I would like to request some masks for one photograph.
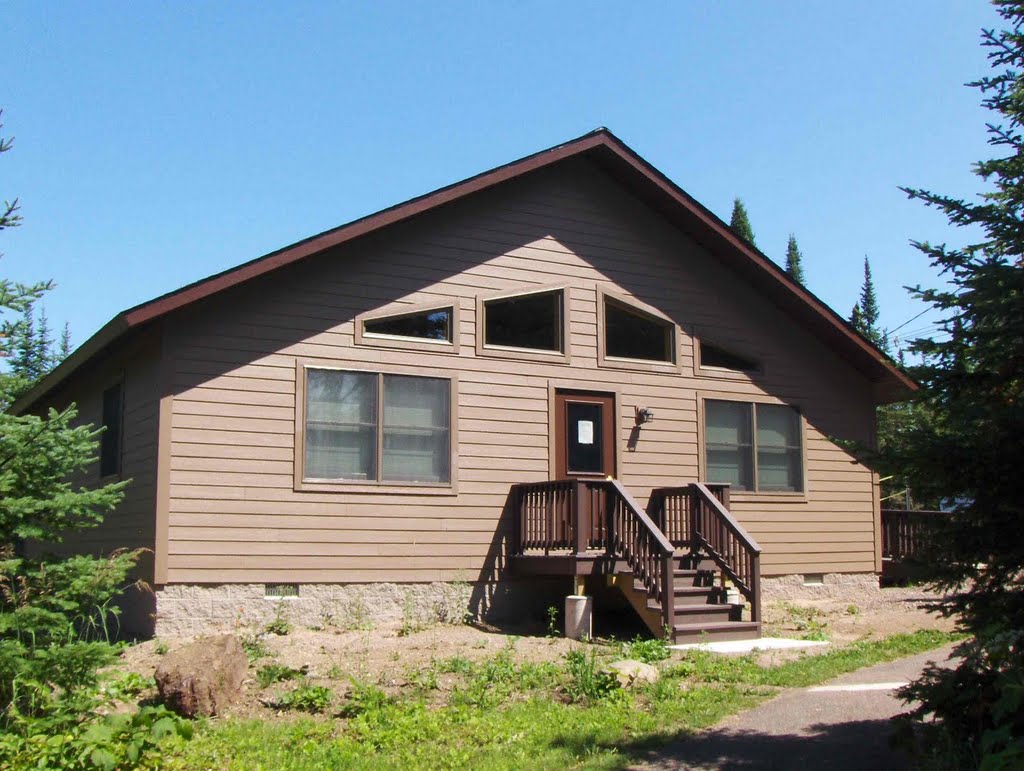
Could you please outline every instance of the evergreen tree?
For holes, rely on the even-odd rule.
[[[868,330],[877,330],[880,313],[872,277],[869,259],[865,255],[864,262],[864,276],[859,303],[864,323]]]
[[[51,408],[46,414],[17,416],[0,410],[0,739],[0,766],[23,767],[26,759],[38,754],[47,736],[58,736],[75,758],[50,756],[49,766],[69,767],[84,764],[82,749],[70,740],[80,734],[108,708],[96,687],[99,668],[115,659],[117,650],[101,633],[111,612],[107,604],[119,593],[141,552],[120,550],[108,557],[43,555],[29,557],[21,547],[27,540],[52,545],[83,529],[94,527],[121,499],[127,482],[91,487],[76,487],[70,482],[95,464],[99,430],[78,424],[74,405],[59,412]],[[24,334],[32,305],[50,286],[49,281],[27,286],[0,278],[0,356],[8,355],[15,330],[24,335],[18,342],[36,340],[36,334]],[[19,225],[16,200],[0,209],[0,229]],[[6,374],[0,380],[0,401],[6,408],[12,397],[9,388],[19,378]],[[28,357],[39,355],[39,345],[16,351]],[[10,150],[10,141],[0,138],[0,153]],[[12,312],[23,316],[14,322],[6,317]],[[25,756],[12,761],[11,752]]]
[[[802,285],[805,285],[805,279],[802,264],[802,255],[798,247],[796,239],[794,235],[790,233],[788,241],[786,256],[785,271],[793,280]]]
[[[911,715],[923,721],[931,714],[948,741],[938,746],[961,748],[968,764],[980,762],[987,768],[1020,768],[1024,757],[1024,479],[1024,219],[1024,55],[1024,4],[998,1],[997,10],[1008,28],[982,32],[993,74],[968,85],[980,89],[984,106],[996,114],[988,124],[989,141],[998,156],[974,167],[985,186],[979,201],[968,201],[917,189],[904,189],[909,196],[943,212],[953,226],[971,228],[970,245],[961,248],[914,242],[946,279],[941,289],[914,289],[914,293],[942,312],[941,333],[933,339],[915,339],[909,350],[922,356],[922,364],[910,370],[921,386],[918,402],[933,413],[933,419],[914,428],[895,457],[916,488],[947,500],[954,510],[938,524],[924,561],[931,586],[948,596],[939,605],[970,636],[961,646],[953,669],[931,669],[903,694],[921,702]]]
[[[62,332],[59,347],[53,361],[53,367],[55,367],[66,359],[72,352],[71,336],[69,323],[65,322]]]
[[[45,306],[41,306],[37,320],[37,327],[35,345],[34,363],[35,375],[37,380],[49,372],[52,367],[52,359],[54,354],[53,347],[54,341],[46,313]]]
[[[731,217],[730,225],[733,230],[752,245],[755,245],[755,239],[746,209],[742,201],[737,197],[734,201],[734,205]]]
[[[25,307],[20,320],[16,322],[11,334],[11,374],[28,383],[34,382],[37,376],[36,367],[36,357],[38,349],[35,322],[35,308],[34,301],[30,301]]]
[[[864,257],[864,280],[862,286],[860,298],[851,311],[850,322],[855,329],[884,351],[888,352],[889,348],[888,334],[878,326],[880,313],[868,258]]]

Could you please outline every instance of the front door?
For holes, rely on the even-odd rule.
[[[555,442],[556,478],[561,479],[576,477],[598,477],[615,476],[615,413],[613,396],[598,393],[567,391],[557,391],[555,398]]]

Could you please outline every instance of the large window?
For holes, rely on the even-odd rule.
[[[674,351],[675,345],[674,324],[666,320],[658,318],[605,297],[604,302],[604,315],[605,355],[609,357],[673,363],[675,359]]]
[[[303,478],[319,480],[444,484],[450,483],[451,386],[449,379],[307,368],[305,388],[305,437]]]
[[[123,406],[123,383],[118,383],[104,390],[102,397],[102,422],[104,430],[100,440],[100,472],[101,478],[121,474]]]
[[[564,351],[563,330],[563,290],[554,290],[485,300],[483,306],[484,345],[491,346],[559,352]]]
[[[708,482],[729,483],[735,490],[798,492],[804,490],[800,416],[795,409],[781,405],[712,400],[705,400],[705,459]]]

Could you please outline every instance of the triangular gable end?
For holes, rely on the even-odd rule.
[[[321,252],[571,158],[585,157],[705,248],[834,349],[874,384],[877,402],[899,400],[918,386],[896,367],[895,363],[804,287],[791,280],[780,267],[737,235],[720,219],[686,193],[604,127],[580,137],[319,234],[141,304],[118,314],[12,407],[14,413],[25,410],[97,354],[128,333],[195,302]]]

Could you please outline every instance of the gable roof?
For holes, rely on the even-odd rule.
[[[892,360],[807,289],[790,278],[779,266],[735,233],[724,222],[661,173],[604,127],[582,136],[305,239],[235,267],[200,280],[119,313],[10,408],[16,413],[29,407],[86,362],[127,333],[200,300],[300,260],[570,158],[586,158],[683,231],[811,331],[874,384],[878,401],[897,400],[918,387]]]

